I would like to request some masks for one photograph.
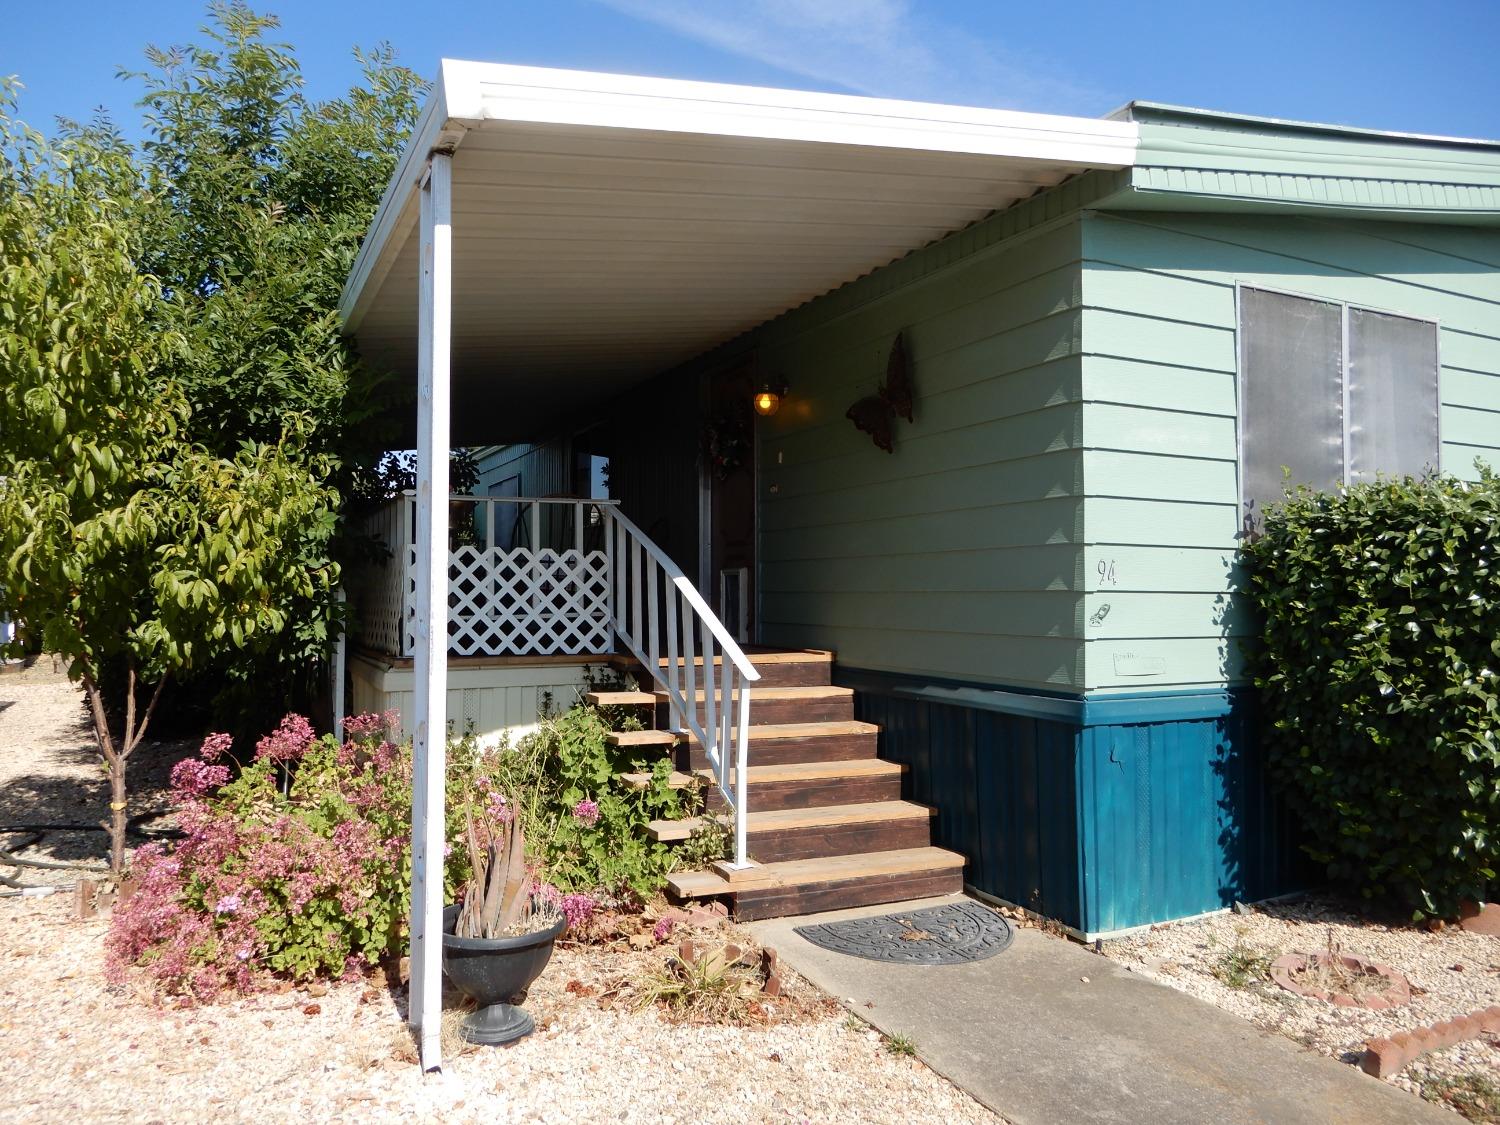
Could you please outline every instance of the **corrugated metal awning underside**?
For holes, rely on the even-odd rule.
[[[1128,167],[1135,148],[1133,124],[673,82],[445,63],[442,86],[395,178],[345,293],[346,322],[367,359],[406,378],[415,372],[418,306],[417,176],[435,137],[458,139],[453,159],[452,381],[455,440],[521,441],[575,404],[596,402],[1010,204],[1091,167]],[[543,105],[518,103],[514,84],[524,77],[531,95],[541,84]],[[746,93],[762,103],[746,124]],[[478,86],[479,94],[455,92],[460,82]],[[593,86],[580,98],[580,76]],[[897,113],[893,130],[881,115]]]

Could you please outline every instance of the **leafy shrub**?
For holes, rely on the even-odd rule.
[[[329,737],[315,738],[306,720],[292,714],[257,746],[254,759],[231,781],[228,735],[210,735],[197,756],[177,763],[171,776],[184,837],[171,851],[151,844],[136,851],[130,871],[137,888],[115,911],[106,944],[108,972],[118,982],[128,965],[141,965],[162,991],[208,1001],[224,990],[250,991],[266,972],[299,979],[346,974],[403,948],[410,879],[411,751],[383,739],[388,717],[359,716],[347,723],[350,739],[341,745]],[[471,737],[450,743],[446,839],[457,840],[471,811],[489,832],[514,812],[492,797],[497,754],[481,752]],[[451,849],[444,886],[449,897],[468,875],[465,849]]]
[[[1369,896],[1396,900],[1421,916],[1452,917],[1463,899],[1483,900],[1500,856],[1500,745],[1497,741],[1500,701],[1500,479],[1483,466],[1479,483],[1463,483],[1450,478],[1382,480],[1327,495],[1299,489],[1268,513],[1264,534],[1245,545],[1250,591],[1264,621],[1260,644],[1247,654],[1261,701],[1270,772],[1304,824],[1310,851],[1336,881]]]
[[[580,705],[557,717],[544,720],[537,732],[524,738],[513,751],[499,756],[503,784],[520,795],[527,837],[548,883],[565,892],[604,892],[606,897],[643,900],[660,891],[673,862],[671,849],[646,837],[646,828],[651,820],[676,818],[688,812],[684,796],[668,784],[673,766],[662,754],[608,745],[607,734],[631,724],[607,718],[594,708]],[[633,789],[616,780],[621,772],[649,772],[652,781],[643,789]]]

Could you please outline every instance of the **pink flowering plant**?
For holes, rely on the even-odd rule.
[[[303,980],[355,973],[404,950],[410,881],[411,749],[388,738],[398,716],[391,713],[348,718],[343,742],[316,734],[303,717],[291,714],[256,744],[253,757],[234,774],[234,748],[228,735],[209,735],[198,754],[177,764],[171,773],[183,836],[172,848],[151,844],[136,851],[131,872],[137,890],[115,909],[106,948],[109,973],[118,982],[132,965],[143,969],[160,991],[206,1002],[227,991],[249,992],[273,976]],[[550,719],[517,745],[481,749],[472,736],[448,742],[445,899],[452,903],[470,876],[466,829],[472,823],[481,846],[502,838],[518,817],[530,846],[532,894],[566,914],[574,937],[587,938],[598,915],[640,904],[662,889],[674,853],[646,833],[648,822],[695,811],[670,783],[671,762],[607,743],[619,719],[582,706]],[[644,771],[651,779],[642,789],[624,786],[617,774]]]
[[[395,716],[360,716],[346,724],[347,741],[316,736],[305,719],[292,714],[257,744],[253,759],[231,778],[229,736],[210,735],[198,755],[178,763],[170,773],[184,837],[169,849],[153,843],[137,850],[130,870],[136,891],[115,909],[106,946],[110,977],[119,982],[128,966],[141,966],[162,992],[207,1001],[226,991],[248,992],[271,975],[300,979],[339,976],[366,968],[404,947],[410,875],[411,752],[385,737]],[[494,790],[485,755],[471,737],[451,742],[447,838],[457,840],[470,807],[486,833],[515,813],[488,799],[476,802],[470,795]],[[468,877],[466,850],[458,847],[449,854],[446,879],[448,895]]]

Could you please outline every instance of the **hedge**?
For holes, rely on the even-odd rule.
[[[1495,878],[1500,817],[1500,676],[1500,478],[1481,465],[1479,482],[1465,483],[1449,477],[1383,479],[1327,494],[1299,488],[1268,510],[1263,532],[1247,541],[1243,551],[1250,595],[1261,615],[1259,643],[1247,647],[1248,666],[1261,696],[1263,731],[1272,778],[1302,822],[1310,852],[1338,885],[1411,910],[1414,917],[1453,917],[1464,900],[1483,901]]]

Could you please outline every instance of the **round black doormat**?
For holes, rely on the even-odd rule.
[[[978,902],[963,901],[907,912],[798,927],[793,932],[822,948],[872,960],[908,964],[935,965],[967,963],[988,958],[1005,950],[1014,939],[1014,929],[1005,918]]]

